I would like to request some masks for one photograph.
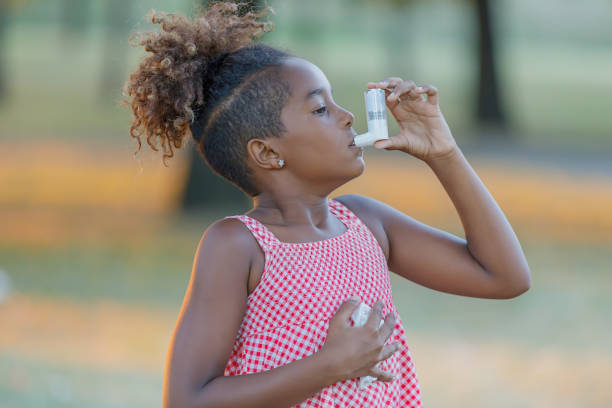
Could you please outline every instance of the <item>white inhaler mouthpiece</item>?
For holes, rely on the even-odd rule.
[[[372,145],[375,141],[389,138],[388,133],[387,119],[385,97],[385,93],[384,89],[378,88],[370,89],[364,92],[367,118],[367,122],[368,132],[354,137],[355,145],[359,147]]]

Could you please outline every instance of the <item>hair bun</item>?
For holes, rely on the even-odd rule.
[[[232,53],[228,52],[222,52],[209,62],[206,67],[206,73],[204,77],[204,87],[212,82],[214,78],[218,73],[225,59]]]
[[[242,13],[241,7],[248,7],[248,3],[235,3],[228,0],[210,3],[203,14],[193,19],[174,14],[151,11],[151,23],[160,25],[159,32],[137,33],[129,40],[132,44],[143,47],[150,54],[143,59],[137,69],[132,72],[124,88],[127,99],[125,103],[131,105],[133,116],[130,133],[138,142],[138,151],[141,147],[140,137],[144,134],[150,147],[157,151],[157,138],[161,143],[165,158],[173,156],[173,148],[181,147],[183,139],[189,130],[189,123],[194,121],[196,114],[206,108],[204,89],[210,85],[226,59],[231,53],[251,43],[253,39],[272,29],[272,23],[257,21],[270,9],[266,8],[258,13],[251,12]]]

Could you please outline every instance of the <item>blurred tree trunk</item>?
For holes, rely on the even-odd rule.
[[[493,24],[491,17],[489,0],[477,0],[476,5],[477,9],[479,26],[478,37],[478,49],[479,67],[478,84],[477,117],[478,121],[486,126],[493,126],[497,128],[502,128],[506,126],[506,120],[501,103],[496,66],[496,51]]]
[[[88,22],[90,4],[90,0],[63,0],[62,4],[61,15],[64,31],[71,35],[76,32],[77,33],[83,32],[87,26]]]
[[[217,208],[231,204],[233,208],[243,208],[248,209],[252,204],[248,196],[231,183],[215,173],[211,169],[200,155],[194,143],[190,143],[190,163],[189,168],[181,202],[181,209],[185,212],[201,209],[212,208]],[[249,1],[250,5],[259,10],[262,2],[258,1]],[[207,0],[200,0],[203,7],[207,6]]]
[[[104,43],[102,55],[102,60],[100,86],[99,94],[102,101],[120,98],[127,61],[127,42],[129,35],[133,5],[133,1],[115,0],[104,0],[104,18],[105,28]]]
[[[79,48],[76,45],[83,37],[89,23],[90,17],[91,0],[62,0],[60,7],[60,20],[62,24],[61,39],[61,46],[64,53],[71,54]]]
[[[190,149],[190,162],[187,179],[184,188],[181,209],[185,212],[214,208],[220,208],[229,206],[232,208],[249,208],[251,203],[249,197],[228,181],[215,173],[208,165],[198,151],[194,143],[189,143]]]

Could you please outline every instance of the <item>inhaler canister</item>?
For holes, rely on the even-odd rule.
[[[387,119],[385,97],[385,93],[384,89],[378,88],[370,89],[364,92],[368,132],[360,135],[355,136],[355,145],[360,147],[372,145],[375,141],[389,138],[388,133]]]

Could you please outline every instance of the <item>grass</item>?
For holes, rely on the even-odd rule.
[[[161,399],[161,376],[149,371],[126,367],[119,369],[100,368],[79,364],[73,365],[65,362],[47,361],[45,359],[28,357],[11,353],[1,353],[0,360],[3,367],[0,371],[0,393],[5,407],[38,407],[43,406],[53,408],[77,408],[86,407],[90,408],[115,407],[144,407],[159,406]]]

